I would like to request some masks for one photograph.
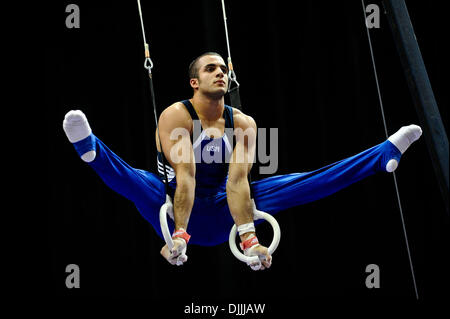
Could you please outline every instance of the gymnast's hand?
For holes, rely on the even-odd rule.
[[[267,268],[270,268],[272,261],[272,257],[269,253],[268,248],[260,244],[256,244],[244,250],[244,255],[249,256],[257,256],[259,257],[259,261],[255,263],[250,263],[248,264],[252,270],[263,270]]]
[[[187,245],[185,240],[181,238],[174,238],[173,241],[174,246],[173,247],[172,251],[170,251],[168,246],[167,244],[163,246],[160,252],[161,254],[170,264],[179,266],[186,262],[188,258],[186,254]]]

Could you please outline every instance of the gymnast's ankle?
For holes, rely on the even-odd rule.
[[[91,139],[86,139],[91,136],[92,132],[91,128],[85,115],[82,111],[78,110],[70,110],[65,116],[63,123],[63,128],[66,135],[69,141],[73,143],[82,160],[86,162],[91,162],[95,159],[96,153]],[[83,147],[78,147],[82,144]]]
[[[389,137],[388,140],[403,154],[413,143],[419,139],[422,134],[422,131],[420,127],[416,125],[405,126],[401,127],[398,131]],[[398,159],[390,159],[386,165],[386,172],[392,172],[396,170],[398,166]]]

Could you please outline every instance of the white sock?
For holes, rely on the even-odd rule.
[[[416,125],[405,126],[401,127],[398,131],[389,137],[388,140],[392,143],[399,149],[402,154],[407,150],[412,143],[419,139],[422,134],[422,131],[420,127]]]
[[[422,130],[419,126],[412,124],[413,125],[405,126],[401,127],[398,131],[389,137],[388,140],[397,147],[402,154],[410,147],[412,143],[418,140],[422,134]],[[386,169],[388,172],[392,172],[396,169],[398,165],[398,160],[392,159],[386,164]]]
[[[87,119],[85,115],[82,111],[78,110],[70,110],[65,116],[63,123],[63,128],[65,133],[67,137],[71,143],[75,143],[84,139],[89,136],[92,132]],[[87,152],[81,156],[82,160],[86,162],[90,162],[95,159],[96,153],[93,149],[92,151]]]

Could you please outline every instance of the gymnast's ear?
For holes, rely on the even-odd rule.
[[[190,84],[191,86],[194,90],[198,88],[199,86],[199,82],[198,78],[191,78],[190,80]]]

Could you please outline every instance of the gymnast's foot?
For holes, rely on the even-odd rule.
[[[422,134],[422,130],[419,126],[415,125],[405,126],[401,127],[398,131],[389,137],[388,139],[402,154],[410,147],[412,143],[418,140]],[[393,172],[398,166],[398,160],[392,159],[386,164],[386,172]]]
[[[71,143],[76,143],[85,139],[91,135],[92,131],[90,127],[87,119],[85,115],[82,111],[78,110],[70,110],[65,116],[63,123],[63,128],[65,132],[67,137]],[[90,162],[94,160],[96,155],[95,150],[90,150],[80,155],[81,155],[81,159],[86,162]]]

